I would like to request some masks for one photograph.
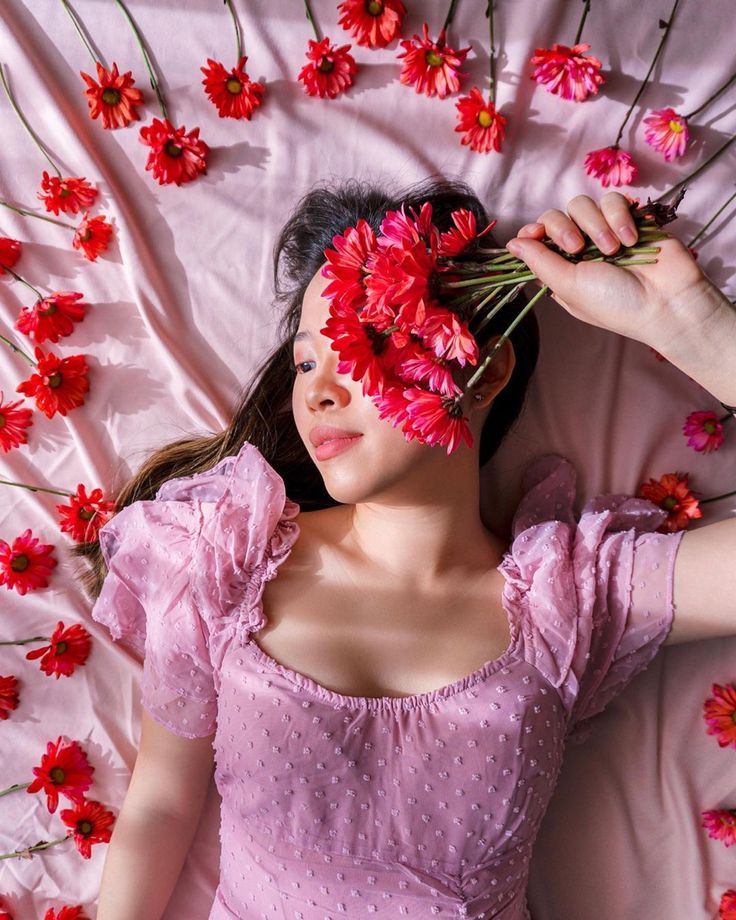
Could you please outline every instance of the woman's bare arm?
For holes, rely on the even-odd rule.
[[[143,708],[140,747],[128,791],[114,827],[103,870],[97,920],[160,920],[179,876],[199,821],[214,767],[213,735],[190,740],[176,735],[158,723]]]

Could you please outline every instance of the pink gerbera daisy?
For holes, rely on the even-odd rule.
[[[611,146],[588,152],[584,164],[587,174],[599,179],[603,187],[627,185],[632,183],[638,174],[638,167],[630,154],[616,146]]]
[[[686,443],[696,451],[707,453],[720,448],[724,441],[723,426],[715,412],[710,411],[694,411],[688,415],[682,429],[684,434],[688,439]]]
[[[443,98],[458,91],[460,85],[459,78],[468,75],[460,70],[470,47],[456,50],[446,45],[446,30],[442,29],[436,42],[429,38],[428,24],[424,22],[423,27],[423,39],[415,34],[412,40],[402,40],[400,44],[404,50],[398,54],[398,59],[405,58],[399,79],[403,85],[414,85],[416,94],[424,92],[427,96],[437,96]]]
[[[665,160],[669,161],[676,157],[684,155],[688,143],[689,135],[687,121],[685,117],[678,114],[674,109],[669,107],[653,112],[642,121],[648,126],[645,130],[645,139],[647,143],[659,152],[663,153]]]
[[[719,916],[718,920],[736,920],[736,890],[730,889],[723,893],[720,901],[719,910]]]
[[[553,44],[551,49],[537,48],[530,62],[536,65],[530,77],[552,94],[558,95],[565,99],[580,102],[585,100],[589,94],[597,94],[598,88],[605,80],[600,73],[601,61],[592,56],[582,54],[592,46],[582,43],[570,47],[560,44]]]
[[[298,74],[298,78],[303,84],[306,93],[311,96],[334,98],[352,85],[354,76],[358,69],[355,59],[348,53],[351,45],[347,44],[339,47],[330,43],[329,38],[325,37],[319,42],[309,39],[307,54],[309,61]]]
[[[736,843],[736,810],[732,809],[715,809],[702,812],[702,826],[706,828],[710,837],[722,841],[727,848]]]

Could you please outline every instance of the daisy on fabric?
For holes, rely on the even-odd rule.
[[[85,355],[74,355],[62,358],[52,352],[44,353],[40,347],[35,347],[36,362],[11,343],[5,337],[0,336],[2,340],[33,365],[37,371],[16,387],[16,391],[36,398],[36,407],[50,419],[57,413],[65,417],[68,412],[84,404],[84,395],[89,389],[89,383],[86,376],[88,370]]]
[[[90,788],[95,768],[90,764],[84,751],[76,740],[64,745],[60,735],[55,742],[47,742],[46,753],[42,755],[40,765],[32,768],[35,779],[27,784],[17,784],[5,790],[0,791],[1,795],[24,788],[29,795],[41,791],[46,794],[48,811],[53,814],[58,806],[59,794],[63,795],[71,801],[76,803],[84,799],[84,793]]]
[[[73,837],[75,846],[84,859],[91,859],[91,846],[97,843],[107,843],[111,840],[112,829],[116,820],[114,814],[97,801],[86,800],[70,809],[61,810],[60,815],[63,822],[73,830]]]
[[[727,848],[736,843],[736,810],[732,809],[715,809],[702,812],[702,826],[706,828],[710,837],[722,841]]]
[[[0,62],[0,81],[9,100],[20,121],[37,147],[49,163],[56,174],[52,177],[47,171],[43,172],[41,191],[36,195],[44,204],[47,210],[58,215],[60,210],[69,213],[75,214],[82,208],[91,206],[99,192],[83,177],[63,177],[61,171],[40,140],[21,111],[12,94]]]
[[[687,528],[691,520],[702,517],[702,511],[699,506],[699,502],[688,487],[689,473],[664,473],[658,481],[652,478],[640,485],[637,497],[648,499],[660,507],[668,513],[668,518],[658,530],[662,532],[670,533]]]
[[[113,232],[113,225],[107,221],[104,215],[90,216],[89,211],[84,211],[79,226],[75,227],[67,223],[37,213],[31,210],[14,205],[4,201],[0,201],[0,205],[22,215],[37,218],[74,231],[72,245],[74,249],[81,250],[84,256],[90,261],[96,261],[97,257],[108,248]]]
[[[711,690],[712,696],[703,703],[703,717],[707,726],[707,734],[716,736],[719,745],[722,749],[729,746],[736,749],[736,687],[732,684],[721,685],[714,683]]]
[[[700,453],[709,453],[720,448],[724,441],[723,428],[723,422],[733,417],[727,413],[720,421],[717,414],[711,410],[691,412],[687,417],[682,429],[683,433],[687,438],[687,445]]]
[[[48,587],[48,578],[58,563],[50,554],[55,550],[53,545],[40,543],[38,538],[33,537],[32,531],[29,527],[20,535],[14,539],[12,545],[0,537],[0,586],[4,586],[9,590],[16,590],[22,597],[28,592]]]
[[[6,237],[0,237],[0,275],[5,274],[5,269],[14,266],[19,259],[22,253],[22,245],[20,241]]]
[[[345,30],[349,31],[358,45],[374,48],[384,48],[400,35],[403,19],[407,11],[401,0],[344,0],[338,6],[338,12],[342,13],[339,23]]]
[[[495,101],[495,60],[493,0],[488,0],[486,15],[489,19],[490,29],[490,76],[489,99],[485,101],[479,88],[474,85],[467,95],[457,100],[458,123],[454,131],[463,133],[461,144],[469,146],[472,151],[486,154],[492,150],[499,152],[505,136],[505,127],[507,119],[496,110]]]
[[[53,342],[58,342],[60,338],[72,334],[75,322],[81,322],[84,316],[86,304],[79,302],[84,295],[79,292],[55,291],[47,295],[42,294],[39,290],[11,269],[6,269],[12,276],[33,291],[37,298],[35,306],[22,308],[14,327],[31,338],[37,345],[48,339]]]
[[[587,174],[599,179],[603,187],[627,185],[633,183],[638,173],[638,167],[630,153],[620,149],[619,144],[626,124],[633,110],[648,84],[649,79],[669,34],[680,0],[675,0],[668,21],[660,20],[659,25],[664,31],[647,73],[621,124],[616,139],[612,145],[589,152],[585,158],[584,165]]]
[[[399,77],[401,83],[408,86],[413,85],[416,93],[442,98],[460,91],[460,78],[468,75],[460,71],[467,54],[471,50],[470,46],[456,50],[446,44],[446,33],[454,17],[456,0],[452,0],[443,26],[436,41],[430,39],[428,23],[423,23],[423,38],[415,34],[412,40],[402,40],[400,44],[404,50],[398,54],[398,58],[404,61]]]
[[[4,393],[0,389],[0,447],[5,453],[24,444],[28,443],[26,431],[33,423],[32,418],[33,413],[31,409],[17,407],[22,406],[22,400],[4,403]]]
[[[584,9],[572,47],[556,43],[549,49],[536,47],[534,56],[529,61],[536,66],[530,77],[543,87],[548,92],[559,96],[564,99],[582,103],[590,94],[598,94],[598,88],[605,80],[601,73],[601,60],[584,54],[592,46],[580,42],[585,21],[590,8],[590,0],[585,0]]]
[[[349,52],[350,44],[339,46],[331,43],[328,37],[320,38],[320,34],[312,12],[309,0],[304,0],[306,13],[315,35],[315,40],[309,39],[306,55],[309,61],[300,71],[297,78],[302,84],[307,95],[332,99],[349,88],[353,83],[353,78],[358,70],[357,62]]]
[[[728,889],[722,896],[720,902],[718,920],[736,920],[736,890],[732,889]]]
[[[680,115],[673,108],[669,107],[654,111],[643,120],[645,126],[645,141],[656,150],[662,153],[666,162],[685,154],[689,138],[689,121],[704,109],[736,80],[736,74],[734,74],[700,106],[686,115]]]
[[[17,678],[13,675],[8,675],[4,676],[0,675],[0,721],[8,718],[10,712],[16,709],[20,698],[17,690],[18,684]],[[0,913],[0,920],[2,920],[2,913]]]
[[[199,67],[205,78],[202,82],[207,96],[217,109],[220,117],[243,118],[250,120],[254,111],[262,104],[262,95],[265,89],[264,84],[252,81],[244,70],[247,58],[243,53],[240,26],[231,0],[225,0],[232,17],[236,35],[237,55],[237,64],[228,72],[223,64],[211,58],[207,58],[207,67]]]
[[[62,517],[60,528],[62,532],[69,533],[76,543],[97,542],[99,529],[110,520],[115,509],[115,501],[105,500],[102,488],[94,488],[88,495],[83,484],[79,483],[76,493],[69,493],[70,499],[70,505],[57,504],[55,507]],[[44,491],[60,493],[61,490],[48,489]]]
[[[40,668],[48,677],[55,676],[57,680],[62,676],[68,677],[72,675],[77,667],[86,663],[91,647],[91,635],[80,623],[66,627],[62,621],[58,621],[50,640],[43,637],[34,637],[30,639],[12,641],[3,644],[25,644],[30,641],[46,640],[47,644],[26,654],[26,659],[30,660],[41,659]]]

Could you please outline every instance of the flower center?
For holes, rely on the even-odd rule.
[[[4,415],[0,413],[0,430],[4,427],[6,423],[6,419]]]
[[[86,836],[90,834],[93,830],[93,826],[91,822],[87,820],[84,820],[77,823],[77,831],[81,834]]]
[[[116,89],[108,87],[103,90],[101,98],[103,102],[109,105],[114,106],[120,102],[121,96],[120,92]]]
[[[183,154],[183,148],[172,141],[168,141],[165,146],[165,151],[167,155],[173,158],[177,158]]]
[[[30,564],[28,557],[24,554],[19,554],[14,556],[11,563],[11,570],[18,572],[22,572],[26,570]]]
[[[53,783],[58,785],[64,782],[65,776],[64,770],[60,767],[56,766],[50,770],[49,775]]]
[[[436,67],[442,66],[444,62],[443,57],[434,50],[430,50],[426,52],[425,57],[426,62],[431,66]]]
[[[93,509],[85,508],[80,508],[78,511],[78,516],[84,520],[90,520],[94,517],[96,513]]]
[[[48,380],[48,386],[51,388],[56,388],[60,386],[62,381],[61,373],[55,372],[47,378]]]
[[[713,434],[716,430],[715,424],[711,421],[707,421],[709,422],[704,423],[703,428],[704,431],[709,434]]]
[[[227,81],[225,85],[228,92],[234,95],[240,94],[242,91],[242,84],[240,80],[235,76],[231,76]]]
[[[80,237],[80,238],[82,242],[86,242],[90,240],[92,236],[92,233],[90,229],[86,229],[84,233]]]
[[[366,0],[365,7],[366,12],[370,15],[376,16],[380,15],[383,11],[383,3],[378,0]]]
[[[48,305],[47,309],[39,311],[39,316],[45,317],[53,315],[58,310],[58,306],[54,301]]]
[[[684,126],[679,121],[671,120],[669,123],[669,129],[673,132],[680,133],[684,130]]]
[[[62,641],[57,644],[56,649],[56,654],[59,655],[64,653],[67,651],[68,645],[66,641]]]
[[[328,73],[332,71],[334,67],[334,62],[329,59],[323,55],[318,65],[319,70],[324,73]]]
[[[736,709],[734,709],[731,714],[732,721],[736,724]]]
[[[492,123],[493,119],[490,113],[486,109],[482,109],[478,115],[478,122],[481,127],[485,128],[489,127]]]
[[[677,499],[674,496],[670,495],[662,501],[662,506],[665,510],[670,511],[678,505]]]
[[[66,187],[62,187],[59,191],[59,193],[58,193],[60,197],[66,197],[70,195],[71,193],[70,189]]]

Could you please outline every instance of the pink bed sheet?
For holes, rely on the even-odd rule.
[[[181,188],[156,185],[144,170],[146,153],[135,126],[109,133],[89,119],[78,72],[92,63],[58,0],[6,0],[0,6],[0,55],[19,103],[68,175],[86,175],[102,189],[99,209],[115,221],[117,243],[94,265],[70,249],[66,230],[2,210],[0,233],[24,241],[23,275],[39,287],[84,291],[90,313],[56,352],[89,355],[91,388],[84,406],[51,421],[37,414],[28,445],[3,457],[1,478],[73,490],[80,481],[115,491],[154,447],[188,433],[220,430],[240,388],[274,341],[270,251],[276,233],[300,195],[317,180],[349,176],[410,182],[432,173],[464,177],[488,203],[502,241],[547,207],[563,207],[575,193],[603,194],[581,166],[586,151],[612,142],[659,40],[658,18],[668,16],[671,2],[593,3],[583,36],[603,62],[606,82],[598,97],[578,106],[547,94],[529,79],[528,59],[537,46],[572,42],[582,4],[551,0],[496,0],[497,101],[509,121],[504,153],[481,156],[459,146],[453,100],[428,99],[399,84],[396,50],[353,49],[361,69],[350,92],[332,101],[308,98],[296,80],[311,33],[299,0],[237,3],[251,77],[267,83],[266,101],[250,123],[220,118],[203,93],[199,68],[209,55],[229,62],[235,51],[230,19],[222,3],[130,0],[130,8],[154,53],[174,121],[200,130],[212,150],[207,176]],[[736,805],[733,755],[705,733],[700,710],[712,684],[736,678],[736,639],[668,647],[598,719],[589,741],[568,750],[559,786],[535,849],[529,898],[536,920],[711,920],[721,893],[736,883],[735,856],[700,827],[701,810]],[[520,472],[530,457],[552,450],[568,456],[580,472],[578,504],[602,490],[633,493],[642,479],[681,469],[704,498],[734,489],[736,439],[709,456],[693,453],[679,430],[688,411],[719,407],[701,387],[640,344],[579,323],[549,299],[537,307],[544,344],[525,413],[484,473],[483,510],[490,526],[507,529],[520,492]],[[49,739],[78,739],[96,770],[89,795],[118,813],[129,781],[140,731],[139,662],[89,618],[90,604],[71,575],[75,565],[57,528],[56,496],[5,487],[0,504],[1,536],[10,541],[27,527],[59,549],[50,587],[23,597],[2,590],[3,639],[49,634],[57,620],[83,623],[94,637],[91,658],[68,679],[46,679],[18,646],[3,648],[0,673],[19,676],[22,703],[0,727],[0,786],[29,781]],[[691,111],[723,82],[734,68],[732,0],[683,0],[670,39],[622,139],[641,164],[640,182],[627,192],[655,197],[709,156],[736,130],[735,88],[700,117],[688,158],[667,164],[644,144],[642,118],[654,107]],[[87,862],[67,842],[30,859],[0,862],[0,897],[17,920],[41,916],[46,908],[80,904],[93,919],[106,847],[96,846]],[[195,840],[165,919],[194,920],[207,916],[218,876],[218,796],[213,783]],[[33,207],[44,161],[0,96],[0,198]],[[148,86],[138,48],[114,4],[77,0],[73,5],[105,56]],[[2,799],[1,852],[62,835],[62,824],[39,797],[19,793]],[[730,150],[690,186],[673,230],[687,242],[725,199],[733,186],[735,150]],[[467,82],[485,87],[489,48],[483,2],[460,0],[450,38],[470,47]],[[701,263],[717,285],[736,298],[733,209],[724,212],[699,245]],[[409,1],[404,35],[419,31],[424,16],[436,32],[446,12],[447,0]],[[21,285],[1,284],[3,334],[27,344],[11,327],[27,298]],[[11,395],[26,367],[6,346],[0,350],[0,387]],[[322,31],[343,44],[351,38],[337,26],[336,2],[312,0]],[[735,514],[734,497],[706,506],[697,528]],[[143,122],[159,114],[149,89]]]

